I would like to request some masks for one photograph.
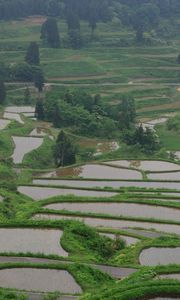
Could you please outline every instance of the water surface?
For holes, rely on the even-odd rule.
[[[128,167],[130,167],[144,170],[145,171],[157,171],[155,172],[162,171],[167,171],[180,170],[180,165],[173,163],[162,161],[151,161],[129,160],[131,161],[125,160],[120,160],[116,161],[111,161],[105,162],[112,165]]]
[[[109,192],[93,191],[79,190],[54,188],[39,187],[23,186],[19,186],[18,189],[19,192],[28,196],[35,200],[39,200],[53,197],[58,196],[65,195],[69,195],[95,197],[111,197],[117,195],[117,193]]]
[[[18,252],[27,253],[29,252],[34,253],[43,253],[48,255],[51,254],[55,254],[61,256],[67,257],[68,253],[61,247],[60,242],[63,233],[61,230],[33,229],[29,229],[25,228],[21,229],[14,229],[0,229],[0,252],[3,253],[20,253]]]
[[[148,178],[154,180],[167,180],[172,181],[170,180],[174,181],[172,180],[176,181],[180,181],[180,170],[179,172],[175,172],[163,173],[156,173],[148,174]]]
[[[115,216],[137,217],[142,218],[151,218],[156,219],[180,221],[180,209],[176,209],[152,205],[139,204],[129,203],[110,203],[96,202],[94,203],[60,203],[50,204],[44,207],[46,208],[56,210],[63,210],[77,212],[86,213],[103,214]]]
[[[63,270],[38,269],[33,268],[14,268],[8,269],[0,270],[0,286],[4,288],[10,288],[14,289],[32,291],[47,292],[51,292],[58,291],[64,293],[81,293],[82,291],[79,285],[75,281],[73,277],[67,271]]]
[[[33,218],[33,219],[38,220],[60,220],[65,219],[69,220],[73,219],[81,221],[85,223],[90,226],[97,227],[101,227],[117,229],[124,229],[126,230],[130,228],[136,228],[150,230],[158,230],[156,231],[167,233],[180,235],[180,225],[175,225],[155,223],[147,222],[134,221],[120,220],[97,218],[70,216],[54,214],[36,214]]]
[[[109,181],[101,180],[103,181],[91,180],[65,180],[49,179],[51,180],[45,179],[36,179],[32,181],[34,182],[33,183],[37,185],[46,185],[44,186],[50,185],[65,186],[81,188],[93,188],[97,187],[104,188],[106,187],[117,188],[117,189],[126,187],[145,188],[150,188],[171,189],[175,189],[180,190],[180,183],[178,182],[158,182],[138,181]],[[49,176],[51,174],[48,174],[48,178]],[[164,194],[166,193],[162,193],[160,194]]]
[[[43,138],[27,137],[19,137],[13,136],[13,141],[15,145],[14,153],[13,153],[12,157],[15,164],[22,163],[25,154],[26,154],[38,148],[42,145],[43,141]]]
[[[10,123],[11,121],[10,120],[0,119],[0,130],[2,130],[6,128]]]
[[[4,118],[6,119],[15,120],[20,123],[23,124],[24,124],[24,123],[19,114],[15,113],[4,112],[6,113],[4,113]]]
[[[142,265],[154,266],[159,265],[178,264],[180,264],[180,247],[174,248],[158,248],[152,247],[142,251],[140,255],[139,260]]]
[[[44,174],[43,177],[52,177],[57,176],[61,177],[68,176],[74,177],[72,176],[77,176],[85,178],[110,179],[142,179],[142,177],[141,173],[135,170],[129,170],[125,169],[117,168],[101,165],[92,164],[87,164],[87,165],[76,167],[60,168],[60,169],[50,173]]]
[[[34,113],[35,111],[35,107],[31,106],[8,106],[5,108],[5,112],[14,113]]]

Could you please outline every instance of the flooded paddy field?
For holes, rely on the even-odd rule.
[[[142,160],[144,161],[138,160],[129,160],[131,161],[125,160],[118,160],[116,161],[107,161],[106,163],[110,164],[111,165],[130,168],[140,169],[144,171],[150,171],[154,172],[163,171],[169,171],[180,170],[180,165],[173,163],[162,161],[154,161]]]
[[[73,177],[94,178],[101,179],[125,179],[129,180],[134,179],[142,179],[142,177],[141,173],[135,170],[131,170],[118,168],[95,164],[88,164],[83,166],[77,167],[73,167],[61,168],[53,172],[48,173],[43,175],[43,177],[64,177],[68,176]]]
[[[175,172],[163,173],[154,173],[148,174],[148,178],[152,180],[165,180],[169,181],[167,180],[172,181],[170,180],[174,181],[172,180],[176,181],[180,181],[180,170],[179,172]],[[179,184],[180,186],[180,183]]]
[[[108,203],[99,202],[95,203],[61,203],[51,204],[44,207],[53,210],[63,210],[77,212],[85,213],[104,214],[114,216],[121,216],[136,217],[149,218],[166,220],[170,220],[179,221],[180,219],[180,210],[172,208],[163,207],[151,205],[138,204],[128,203]]]
[[[63,195],[73,195],[78,196],[97,197],[111,197],[117,195],[117,193],[101,191],[93,191],[73,189],[49,188],[44,187],[28,186],[19,186],[18,189],[19,192],[28,196],[35,200],[39,200],[53,197]]]
[[[11,269],[6,269],[0,270],[0,287],[7,288],[12,288],[21,290],[45,292],[53,292],[58,291],[64,293],[71,293],[73,294],[82,292],[81,287],[77,284],[72,276],[67,271],[63,270],[44,269],[28,268],[13,268]]]
[[[23,159],[25,155],[26,154],[38,148],[42,145],[43,141],[43,138],[29,137],[19,137],[13,136],[13,141],[15,145],[14,153],[13,153],[12,157],[15,164],[22,163]]]
[[[180,274],[162,274],[164,275],[159,275],[158,278],[163,279],[171,279],[180,280]]]
[[[5,119],[14,120],[20,123],[20,124],[24,124],[24,121],[22,120],[20,115],[16,113],[5,112],[4,115],[4,117]]]
[[[43,253],[48,255],[53,254],[66,257],[68,256],[68,253],[61,247],[60,242],[63,232],[60,230],[35,229],[29,229],[25,228],[21,229],[5,229],[1,228],[0,231],[0,253],[29,253],[27,252],[36,253]]]
[[[161,265],[176,264],[180,264],[180,247],[174,248],[159,248],[151,247],[153,248],[149,248],[142,251],[140,255],[139,260],[142,265],[152,266]]]
[[[114,181],[108,180],[110,181],[101,180],[103,181],[91,180],[70,180],[46,179],[34,179],[32,184],[41,185],[50,185],[65,186],[83,188],[93,188],[97,187],[102,188],[108,187],[117,189],[125,187],[145,188],[149,188],[170,189],[175,189],[180,190],[180,183],[178,182],[160,182],[152,181],[154,182],[142,181],[123,181],[117,180],[119,181]]]
[[[35,107],[33,106],[8,106],[5,108],[5,112],[14,113],[20,113],[18,114],[23,113],[34,113],[35,111]]]
[[[0,119],[0,130],[2,130],[6,128],[10,123],[12,121],[4,119]]]
[[[40,213],[42,214],[37,214],[32,218],[35,220],[60,220],[64,219],[66,220],[70,220],[72,219],[81,221],[90,226],[95,227],[103,228],[103,227],[107,228],[120,229],[126,229],[124,230],[132,229],[136,228],[137,229],[156,230],[157,231],[170,234],[175,234],[180,235],[180,225],[156,223],[135,221],[119,220],[100,218],[81,217],[75,216],[62,215],[54,214],[50,214]]]

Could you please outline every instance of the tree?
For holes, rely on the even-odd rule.
[[[134,99],[130,96],[123,96],[122,101],[119,108],[120,112],[119,115],[119,125],[121,129],[130,129],[131,126],[135,121],[136,114],[135,103]]]
[[[65,131],[61,131],[58,136],[55,147],[54,152],[54,157],[57,167],[64,166],[68,165],[73,164],[76,162],[76,150],[74,146],[71,141],[64,132]]]
[[[131,16],[131,20],[130,22],[136,32],[136,39],[138,43],[141,43],[143,40],[143,36],[145,31],[148,31],[152,29],[158,25],[159,17],[159,10],[157,6],[153,4],[149,3],[148,5],[147,3],[143,5],[138,6],[140,7],[134,11]]]
[[[82,40],[81,34],[79,30],[69,30],[68,32],[69,42],[69,46],[73,49],[79,49],[81,48],[83,43]]]
[[[6,88],[4,82],[0,80],[0,104],[3,104],[5,102],[6,96]]]
[[[40,63],[39,47],[37,43],[35,42],[31,42],[28,47],[25,58],[25,61],[29,64],[35,65],[39,65]]]
[[[28,87],[25,89],[24,96],[24,100],[25,104],[30,104],[31,102],[31,96],[29,88]]]
[[[35,117],[39,120],[44,120],[44,107],[43,100],[39,98],[36,103],[35,112]]]
[[[45,79],[44,81],[44,76],[42,71],[40,68],[38,71],[37,69],[34,75],[34,84],[36,88],[37,88],[39,92],[42,92],[43,91],[44,83]]]
[[[55,48],[59,48],[60,46],[60,39],[59,32],[57,24],[57,21],[53,18],[48,18],[43,24],[41,30],[41,39],[49,45],[50,47]]]

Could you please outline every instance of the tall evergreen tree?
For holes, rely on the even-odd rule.
[[[119,125],[121,129],[130,129],[131,126],[135,121],[136,114],[135,103],[134,99],[130,96],[124,96],[120,105],[119,121]]]
[[[36,103],[35,111],[35,115],[38,120],[44,120],[44,107],[43,100],[40,98],[39,98]]]
[[[44,76],[42,70],[40,69],[36,71],[34,75],[34,84],[36,88],[37,88],[39,92],[42,92],[43,91],[44,83],[45,79],[44,81]]]
[[[57,167],[64,166],[68,165],[73,164],[76,162],[76,151],[74,146],[71,141],[64,132],[65,131],[61,131],[58,136],[56,143],[56,145],[54,151],[54,156]]]
[[[35,65],[39,65],[40,63],[39,47],[37,43],[35,42],[31,42],[28,47],[27,52],[25,57],[25,61],[29,64]]]
[[[48,18],[43,24],[41,30],[41,39],[45,42],[51,47],[54,48],[59,48],[60,46],[60,37],[58,28],[57,23],[57,21],[53,18]]]
[[[24,96],[24,100],[25,104],[30,104],[31,102],[31,96],[29,88],[28,87],[25,89]]]
[[[1,79],[0,81],[0,104],[3,104],[5,102],[6,96],[6,88],[4,83]]]

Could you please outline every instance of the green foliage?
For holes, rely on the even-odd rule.
[[[59,48],[60,46],[60,38],[57,23],[55,19],[53,18],[48,18],[42,26],[41,31],[41,39],[48,45],[53,48]]]
[[[0,104],[3,104],[5,102],[6,96],[6,88],[4,82],[0,80]]]
[[[40,97],[39,99],[37,99],[36,103],[35,112],[35,116],[36,116],[38,120],[44,120],[44,106],[43,101]]]
[[[76,161],[76,149],[72,142],[66,134],[62,131],[61,131],[58,136],[56,142],[56,144],[54,148],[54,155],[55,163],[57,167],[69,165],[74,164]]]
[[[176,132],[180,132],[180,114],[177,114],[177,115],[169,119],[168,118],[167,125],[167,129],[171,131],[171,130]]]
[[[147,127],[144,129],[142,125],[139,126],[132,130],[126,131],[123,132],[123,140],[129,145],[140,145],[140,146],[142,150],[143,151],[148,154],[151,154],[160,149],[160,146],[158,138],[155,132],[149,128]]]
[[[39,47],[37,43],[35,42],[31,42],[28,47],[25,58],[25,61],[29,64],[35,65],[39,65],[40,63],[39,51]]]
[[[124,241],[119,239],[114,241],[106,237],[102,236],[97,233],[95,229],[89,227],[82,223],[76,222],[72,222],[69,226],[65,232],[62,241],[63,244],[66,239],[66,249],[70,252],[73,257],[79,255],[90,260],[94,261],[98,260],[103,262],[109,259],[118,251],[125,247]]]

